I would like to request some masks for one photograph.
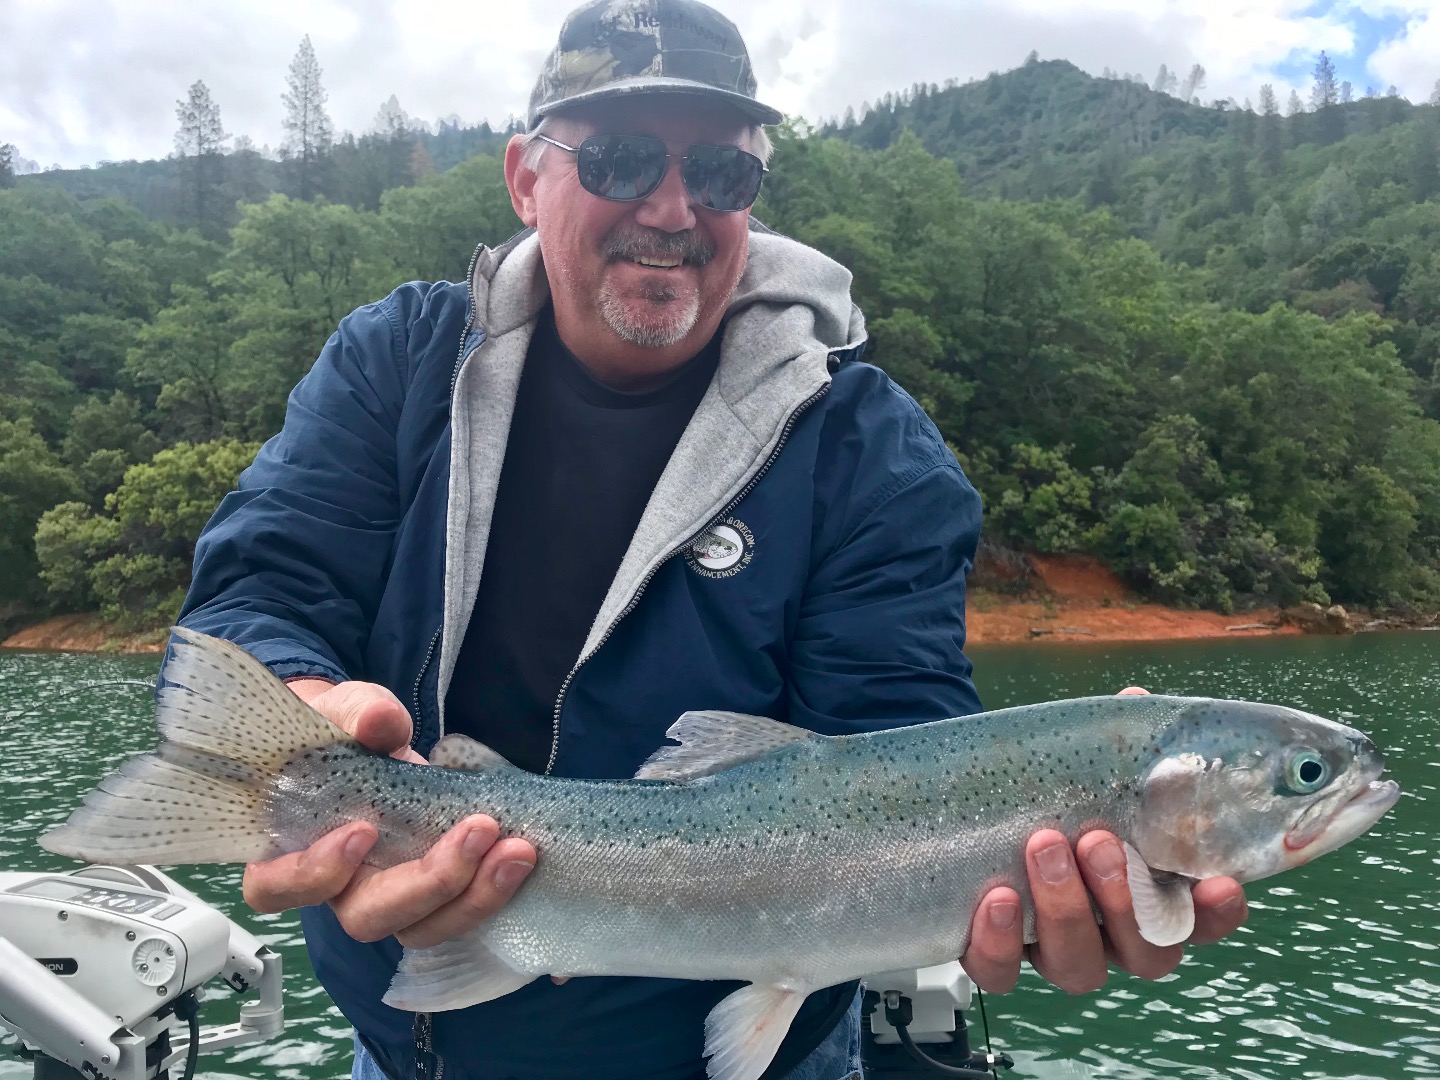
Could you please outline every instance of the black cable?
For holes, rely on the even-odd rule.
[[[894,1025],[901,1043],[910,1055],[927,1068],[944,1075],[965,1078],[969,1080],[991,1080],[992,1071],[948,1065],[935,1059],[924,1053],[914,1041],[908,1031],[908,1024],[903,1025]]]
[[[985,1038],[986,1054],[991,1063],[990,1075],[998,1080],[998,1073],[994,1063],[996,1059],[994,1054],[988,1027],[988,1019],[985,1008],[983,991],[976,985],[975,990],[982,1018],[982,1026]]]
[[[995,1064],[1002,1064],[1007,1068],[1013,1067],[1013,1063],[1005,1058],[997,1058],[992,1054],[987,1054],[988,1069],[950,1065],[929,1056],[916,1044],[909,1033],[908,1028],[913,1019],[913,1005],[910,998],[896,993],[893,1005],[889,997],[893,992],[888,992],[883,999],[885,1019],[896,1030],[899,1040],[911,1057],[929,1069],[942,1075],[957,1077],[967,1080],[992,1080]]]
[[[196,995],[193,991],[177,999],[175,1013],[188,1021],[190,1041],[187,1047],[183,1080],[193,1080],[194,1074],[198,1059],[200,1039],[199,1003]]]

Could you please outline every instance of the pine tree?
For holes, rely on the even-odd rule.
[[[382,161],[381,176],[384,189],[410,185],[414,179],[411,169],[414,141],[413,135],[414,123],[400,105],[397,96],[393,94],[380,107],[374,123],[374,133],[380,141]]]
[[[1412,125],[1415,129],[1415,136],[1412,148],[1411,173],[1411,185],[1413,198],[1417,203],[1426,201],[1440,192],[1440,124],[1431,117],[1422,117],[1419,122]]]
[[[1322,51],[1314,69],[1314,85],[1311,92],[1311,106],[1316,112],[1339,103],[1339,93],[1335,65],[1329,58],[1326,52]]]
[[[305,35],[287,74],[287,91],[281,96],[286,112],[283,125],[287,134],[281,150],[282,159],[290,164],[298,196],[306,201],[324,192],[327,186],[328,159],[333,142],[333,126],[325,110],[327,95],[321,84],[321,71],[310,38]]]
[[[1188,103],[1192,101],[1198,91],[1204,87],[1206,79],[1206,72],[1203,66],[1197,63],[1192,68],[1185,81],[1181,86],[1179,95],[1182,100]]]
[[[1361,209],[1360,197],[1353,181],[1345,170],[1338,165],[1331,164],[1316,183],[1307,222],[1302,231],[1302,237],[1310,255],[1320,252],[1341,237],[1354,223]]]
[[[1237,147],[1229,153],[1227,162],[1228,172],[1228,206],[1231,213],[1248,216],[1254,212],[1254,198],[1249,185],[1247,170],[1248,156],[1242,148]]]
[[[1268,176],[1278,176],[1283,169],[1283,150],[1280,113],[1277,97],[1272,86],[1267,84],[1260,89],[1260,101],[1262,116],[1260,123],[1260,145],[1259,156],[1262,169]]]
[[[1162,64],[1152,87],[1155,92],[1174,95],[1178,87],[1178,77],[1168,69],[1167,65]]]
[[[218,105],[214,103],[206,84],[198,79],[189,89],[188,99],[177,101],[176,116],[180,124],[175,136],[175,149],[184,164],[197,227],[203,232],[213,232],[217,221],[211,221],[215,211],[215,195],[224,180],[224,143],[230,136],[224,131]]]
[[[1292,89],[1286,108],[1287,130],[1290,147],[1298,147],[1307,141],[1309,122],[1303,102],[1297,91]]]
[[[1288,266],[1293,250],[1293,237],[1283,211],[1278,203],[1273,203],[1262,221],[1262,248],[1271,267],[1281,267]]]
[[[417,140],[413,145],[410,163],[410,173],[413,181],[417,182],[429,176],[434,175],[436,171],[434,163],[430,154],[423,143]]]
[[[14,144],[5,143],[0,145],[0,189],[12,188],[15,184],[14,158],[16,153]]]
[[[1321,145],[1330,145],[1343,139],[1345,134],[1345,116],[1339,108],[1340,94],[1335,67],[1326,52],[1322,51],[1314,69],[1314,85],[1311,92],[1311,106],[1317,115],[1316,130]]]
[[[1190,174],[1191,188],[1198,199],[1214,194],[1218,188],[1218,181],[1215,171],[1213,158],[1208,150],[1202,148],[1192,157]]]
[[[1100,151],[1096,165],[1096,171],[1087,185],[1087,197],[1091,208],[1119,203],[1123,197],[1123,176],[1125,169],[1125,159],[1123,149],[1117,138],[1112,137]]]
[[[1429,99],[1429,104],[1440,109],[1440,79],[1437,79],[1434,89]]]
[[[1256,138],[1258,121],[1255,113],[1248,99],[1242,107],[1237,107],[1232,110],[1232,119],[1231,123],[1242,145],[1248,148],[1253,148]]]

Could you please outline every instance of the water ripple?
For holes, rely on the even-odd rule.
[[[994,1042],[1017,1058],[1015,1076],[1065,1080],[1247,1080],[1440,1078],[1440,898],[1433,886],[1440,857],[1440,819],[1434,811],[1440,686],[1434,636],[1413,634],[1334,639],[1272,639],[1175,645],[976,649],[976,672],[989,707],[1111,691],[1133,683],[1161,692],[1270,700],[1345,719],[1368,731],[1384,749],[1405,796],[1386,821],[1356,842],[1309,867],[1248,887],[1252,911],[1247,927],[1222,944],[1191,950],[1176,974],[1152,984],[1119,973],[1097,994],[1070,998],[1028,973],[1013,994],[987,999]],[[0,869],[63,869],[67,864],[36,846],[35,835],[60,821],[104,772],[155,741],[147,691],[112,680],[154,679],[154,659],[0,652]],[[202,1058],[204,1080],[271,1076],[291,1080],[336,1080],[349,1074],[349,1028],[312,977],[296,917],[253,915],[240,901],[238,867],[185,867],[175,876],[285,954],[288,1027],[280,1040]],[[30,1067],[0,1054],[0,1080],[29,1080]],[[218,998],[205,1020],[217,1023],[228,1003]]]

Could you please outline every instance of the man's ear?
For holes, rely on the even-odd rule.
[[[538,173],[524,165],[522,161],[524,141],[520,135],[514,135],[507,144],[504,165],[505,179],[515,213],[526,227],[535,227],[538,217],[536,206],[535,190]]]

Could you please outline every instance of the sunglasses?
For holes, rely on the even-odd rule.
[[[613,201],[637,201],[650,195],[662,182],[672,158],[680,159],[682,180],[690,197],[703,208],[725,212],[738,212],[751,206],[757,197],[767,169],[758,157],[734,147],[695,144],[683,155],[670,155],[663,140],[642,136],[597,135],[584,139],[578,147],[569,146],[541,133],[535,137],[562,150],[575,154],[580,185],[589,193]]]

